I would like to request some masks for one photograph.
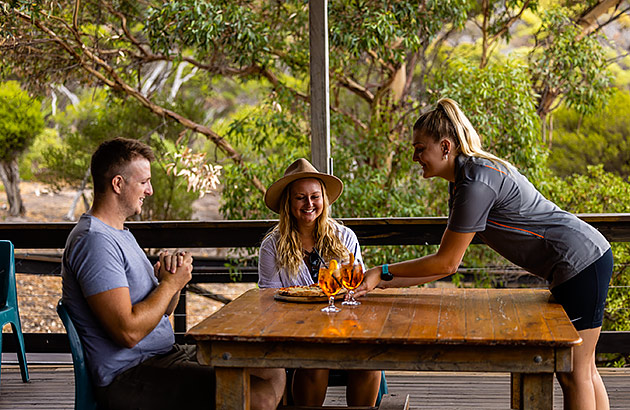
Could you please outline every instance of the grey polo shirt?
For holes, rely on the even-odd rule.
[[[448,229],[457,232],[466,233],[475,232],[489,246],[511,262],[550,282],[552,288],[570,279],[601,257],[611,246],[601,233],[569,212],[564,211],[541,195],[529,181],[513,167],[508,169],[504,166],[482,158],[470,157],[460,154],[456,159],[456,181],[449,184],[449,210]]]

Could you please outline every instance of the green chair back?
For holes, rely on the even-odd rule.
[[[84,350],[80,339],[66,307],[60,299],[57,305],[57,312],[65,327],[69,339],[73,362],[75,381],[75,410],[97,410],[97,405],[93,390],[93,387],[90,375],[86,365]]]
[[[16,340],[16,350],[23,382],[28,382],[29,380],[24,341],[19,314],[18,306],[15,274],[14,251],[13,244],[7,240],[0,240],[0,329],[2,329],[7,322],[11,324],[13,334]],[[0,333],[0,357],[2,352],[2,343],[3,335]]]

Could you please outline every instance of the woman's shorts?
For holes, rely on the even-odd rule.
[[[613,269],[613,256],[610,248],[603,256],[572,278],[565,282],[555,287],[551,291],[556,301],[562,305],[577,331],[595,328],[602,326],[606,299]]]

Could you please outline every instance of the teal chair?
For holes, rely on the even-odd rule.
[[[0,240],[0,329],[7,323],[11,323],[13,334],[16,339],[17,353],[23,382],[28,382],[29,378],[26,358],[24,341],[18,309],[16,285],[14,257],[14,248],[12,243],[7,240]],[[2,351],[2,335],[0,331],[0,356]]]
[[[94,393],[90,375],[87,368],[85,360],[85,355],[82,344],[75,327],[61,298],[57,305],[57,312],[65,327],[69,339],[73,362],[75,381],[75,410],[95,410],[98,408]]]

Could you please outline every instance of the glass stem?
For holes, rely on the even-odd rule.
[[[329,307],[333,308],[334,306],[334,296],[329,296]]]

